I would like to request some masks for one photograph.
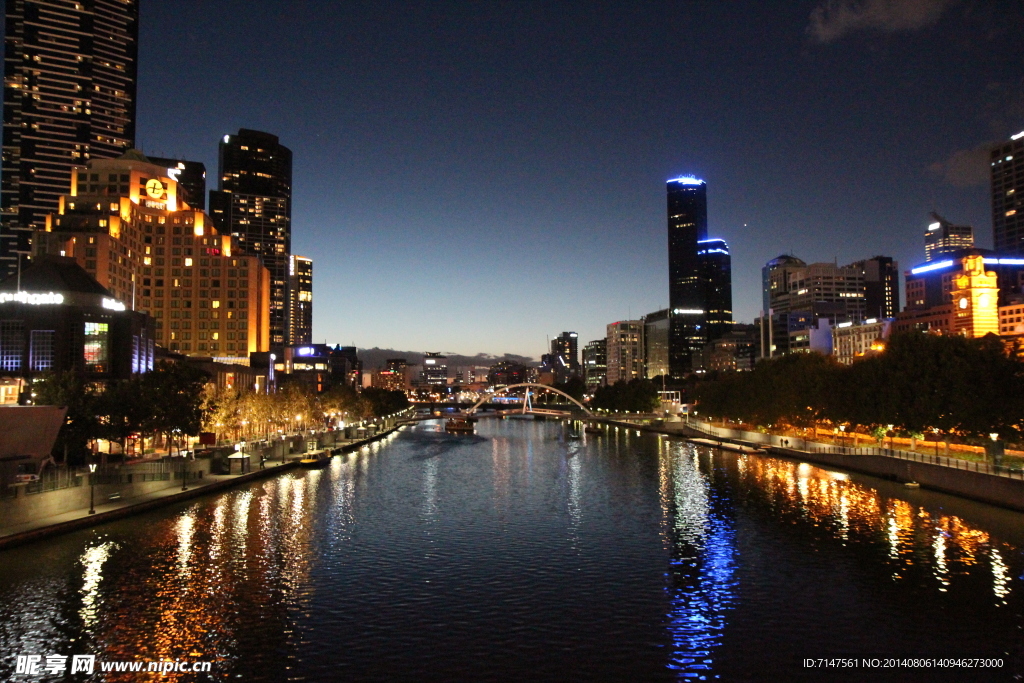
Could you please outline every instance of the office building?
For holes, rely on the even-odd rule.
[[[242,253],[260,257],[271,276],[270,330],[272,349],[288,344],[289,327],[288,322],[289,304],[288,287],[291,249],[291,213],[292,151],[280,144],[276,135],[242,128],[236,135],[225,135],[219,145],[218,189],[209,193],[210,214],[216,228],[222,233],[236,237]]]
[[[899,263],[890,257],[882,256],[876,256],[868,259],[852,263],[851,267],[858,268],[861,272],[863,280],[864,296],[864,317],[869,318],[892,318],[900,311],[899,280]]]
[[[706,182],[692,177],[680,177],[667,182],[669,277],[669,307],[671,314],[669,321],[669,374],[674,378],[680,378],[694,369],[694,356],[700,352],[711,336],[725,334],[732,324],[731,269],[728,246],[723,240],[708,239]],[[609,355],[609,374],[612,364]]]
[[[422,383],[435,386],[447,386],[448,371],[446,363],[447,357],[438,352],[428,352],[424,354],[422,376]]]
[[[859,324],[855,324],[847,322],[839,324],[832,329],[832,354],[837,361],[845,365],[850,365],[857,359],[879,353],[884,349],[893,327],[893,319],[869,319]]]
[[[723,372],[746,371],[752,370],[758,356],[757,350],[758,346],[757,327],[752,326],[735,326],[727,333],[710,342],[702,351],[700,368],[701,372]]]
[[[560,335],[551,341],[551,354],[557,356],[562,359],[562,365],[568,370],[571,375],[579,375],[578,334],[575,332],[562,332]]]
[[[1014,135],[1007,141],[992,148],[990,154],[991,184],[993,219],[993,245],[996,252],[1009,255],[1024,255],[1024,131]]]
[[[493,387],[514,385],[530,381],[530,374],[529,369],[520,364],[508,361],[500,361],[490,367],[487,377],[488,384]]]
[[[612,385],[620,381],[628,382],[637,379],[645,379],[644,354],[644,320],[628,320],[608,324],[606,328],[607,352],[607,384]]]
[[[582,352],[582,366],[584,383],[587,391],[591,393],[607,383],[607,338],[587,342]]]
[[[202,162],[191,161],[178,158],[165,158],[146,155],[151,162],[168,169],[168,174],[178,182],[178,199],[185,202],[191,209],[206,210],[206,167]]]
[[[1024,293],[1024,257],[1002,255],[987,249],[974,248],[945,255],[942,260],[922,264],[905,272],[906,302],[906,310],[928,310],[950,302],[955,286],[955,279],[962,269],[963,259],[969,256],[978,256],[982,258],[986,271],[994,272],[997,278],[999,305],[1007,305],[1014,298]]]
[[[731,280],[731,259],[728,244],[722,239],[705,239],[698,243],[698,255],[700,262],[700,276],[704,291],[704,339],[714,340],[727,334],[733,326]]]
[[[59,200],[68,190],[72,168],[93,159],[116,157],[135,145],[138,21],[138,3],[132,0],[90,0],[86,2],[43,2],[39,0],[9,0],[6,4],[2,162],[0,173],[0,278],[17,270],[19,260],[31,252],[32,233],[44,227],[46,216],[57,210]]]
[[[932,219],[925,233],[925,262],[931,262],[939,259],[943,256],[974,247],[974,234],[972,226],[964,225],[954,225],[933,211],[930,215]]]
[[[17,275],[11,275],[0,283],[0,381],[0,402],[10,402],[24,391],[25,383],[44,373],[75,372],[90,382],[126,379],[153,369],[155,331],[153,319],[143,313],[129,310],[72,259],[59,257],[39,257],[24,267],[18,287]]]
[[[651,379],[669,375],[669,340],[671,317],[669,309],[662,309],[644,317],[645,368],[646,378]]]
[[[45,229],[35,232],[34,254],[72,257],[116,299],[131,309],[148,313],[156,320],[156,342],[173,352],[191,355],[247,359],[250,353],[269,350],[269,275],[257,257],[238,255],[234,238],[216,232],[204,211],[179,207],[176,182],[166,171],[132,149],[116,159],[95,159],[73,173],[70,193],[61,197],[57,212],[47,217]]]
[[[312,339],[313,273],[313,260],[305,257],[293,255],[289,260],[289,310],[288,319],[290,344],[310,344]]]

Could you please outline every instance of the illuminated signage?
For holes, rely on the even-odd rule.
[[[695,186],[704,185],[705,181],[692,176],[685,176],[669,180],[668,182],[673,182],[685,185]]]
[[[113,299],[107,298],[102,298],[102,307],[110,310],[117,311],[126,311],[126,305]]]
[[[701,315],[705,312],[701,309],[673,309],[673,313],[679,315]]]
[[[1011,140],[1016,140],[1021,138],[1024,137],[1024,131],[1023,131],[1019,133],[1011,136]]]
[[[314,349],[311,347],[301,347],[296,350],[296,354],[300,356],[306,356],[313,355]]]
[[[930,231],[938,230],[941,226],[941,223],[937,222],[932,222],[934,223],[929,224],[928,229]]]
[[[32,293],[20,291],[18,292],[0,292],[0,304],[7,303],[18,303],[34,305],[58,305],[63,304],[64,298],[62,294],[50,292],[46,293]]]
[[[164,195],[164,184],[158,179],[153,178],[147,181],[145,185],[145,189],[148,196],[153,199],[161,199]]]
[[[167,176],[177,182],[180,181],[178,177],[182,170],[178,168],[167,168]]]

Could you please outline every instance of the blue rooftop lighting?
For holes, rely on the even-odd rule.
[[[719,243],[727,248],[728,248],[727,242],[725,240],[718,238],[710,238],[703,240],[698,240],[698,244]]]
[[[911,274],[917,275],[923,273],[950,267],[954,264],[952,260],[945,260],[938,262],[929,264],[924,266],[920,266],[911,270]]]
[[[684,185],[689,185],[694,186],[705,185],[705,181],[697,178],[693,176],[682,176],[682,177],[671,179],[667,182],[673,182],[678,183]]]

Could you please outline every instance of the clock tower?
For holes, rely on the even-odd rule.
[[[991,333],[999,335],[998,309],[998,280],[996,272],[985,272],[983,255],[971,255],[962,259],[962,271],[954,280],[952,295],[955,317],[955,333],[972,338],[979,338]]]

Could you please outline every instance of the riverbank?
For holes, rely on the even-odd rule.
[[[20,524],[0,528],[0,550],[141,514],[154,509],[222,491],[243,484],[291,471],[299,467],[299,456],[288,460],[265,463],[263,468],[239,474],[215,475],[206,475],[199,479],[190,480],[189,488],[183,492],[178,484],[132,497],[95,504],[95,514],[89,514],[87,507],[36,519]],[[386,437],[399,429],[400,425],[369,437],[338,446],[332,456],[346,454]]]
[[[696,429],[683,422],[665,422],[660,425],[639,425],[607,418],[594,418],[594,421],[625,428],[677,436],[692,440],[711,441],[739,446],[759,449],[773,456],[798,460],[905,483],[914,482],[925,488],[1024,513],[1024,478],[1008,476],[985,465],[974,464],[974,469],[968,469],[969,463],[963,461],[965,467],[958,467],[955,460],[938,457],[901,457],[880,452],[872,453],[865,449],[834,447],[794,438],[785,440],[787,444],[777,443],[783,439],[770,435],[747,432],[722,434],[713,429]],[[795,441],[804,448],[792,447]]]

